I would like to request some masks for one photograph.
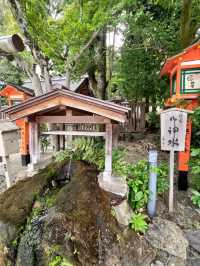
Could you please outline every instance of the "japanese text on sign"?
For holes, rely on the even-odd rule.
[[[186,131],[187,117],[187,113],[182,111],[176,110],[168,110],[161,113],[161,149],[164,150],[184,151],[185,149],[185,139]]]

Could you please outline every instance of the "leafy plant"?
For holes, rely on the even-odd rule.
[[[166,191],[167,191],[169,187],[169,183],[167,178],[168,174],[168,167],[166,163],[161,162],[159,166],[156,168],[157,174],[157,193],[161,195],[162,194]]]
[[[48,146],[50,145],[50,141],[48,137],[46,136],[41,136],[40,143],[42,152],[45,153],[43,152],[47,151]]]
[[[69,159],[70,158],[74,160],[82,160],[95,165],[97,166],[98,170],[103,170],[104,168],[105,160],[105,156],[104,145],[103,141],[97,140],[93,138],[77,138],[73,141],[72,145],[72,149],[67,149],[63,151],[58,152],[56,155],[56,161],[60,162],[68,158]],[[123,149],[114,149],[112,153],[113,167],[113,171],[117,174],[121,176],[126,176],[127,174],[127,165],[128,165],[124,160],[123,158],[125,154],[125,150]]]
[[[200,208],[200,192],[196,191],[197,190],[192,190],[192,194],[191,199],[193,204],[199,208]]]
[[[193,148],[191,152],[191,159],[190,163],[191,169],[192,181],[192,185],[196,190],[200,190],[200,148]]]
[[[192,115],[192,146],[197,148],[200,147],[200,107],[196,109]]]
[[[149,179],[149,165],[147,161],[141,160],[135,165],[129,165],[128,170],[129,179],[128,182],[129,190],[129,194],[128,196],[129,202],[133,210],[137,210],[141,208],[145,208],[148,201],[149,193],[148,185]],[[153,169],[153,170],[157,172],[157,188],[158,194],[161,194],[165,192],[168,188],[167,171],[167,167],[165,164],[161,163],[157,168]]]
[[[158,113],[154,112],[150,112],[149,114],[148,112],[148,128],[153,129],[159,129],[160,127],[160,117]]]
[[[148,224],[147,224],[146,220],[148,217],[147,215],[140,213],[134,213],[131,218],[130,222],[130,226],[134,231],[144,233],[146,232],[148,228]]]
[[[49,264],[49,266],[73,266],[73,265],[68,259],[64,258],[61,258],[63,257],[56,255],[58,256],[54,256]]]
[[[144,208],[148,200],[149,191],[148,188],[148,177],[149,179],[148,170],[148,165],[146,161],[139,161],[137,164],[130,169],[131,178],[128,182],[129,190],[129,194],[128,196],[129,202],[133,210],[138,210],[136,209]]]

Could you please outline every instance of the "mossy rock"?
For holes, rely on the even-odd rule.
[[[13,186],[9,189],[0,195],[0,220],[6,223],[12,224],[18,227],[24,224],[30,212],[31,212],[33,203],[36,197],[41,194],[41,193],[54,176],[57,174],[62,166],[62,164],[57,163],[53,162],[46,167],[37,174],[32,177],[23,180],[18,182]]]

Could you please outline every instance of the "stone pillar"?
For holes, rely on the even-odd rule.
[[[103,180],[109,182],[111,180],[112,172],[112,125],[113,124],[109,123],[107,124],[106,125],[105,143],[105,169],[103,173]]]

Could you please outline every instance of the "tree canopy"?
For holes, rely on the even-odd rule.
[[[168,1],[164,0],[78,0],[6,0],[1,0],[0,4],[2,7],[0,13],[1,20],[0,27],[0,35],[17,32],[23,37],[27,48],[21,55],[15,57],[15,71],[22,70],[32,81],[36,94],[44,93],[50,89],[52,75],[66,75],[66,86],[70,88],[70,79],[79,79],[84,75],[88,75],[92,89],[99,98],[109,98],[117,95],[129,99],[144,99],[154,105],[161,104],[167,88],[160,83],[159,72],[162,64],[167,57],[176,53],[194,41],[196,32],[199,27],[199,6],[197,0]],[[5,73],[11,64],[4,60],[0,63],[5,66]],[[123,40],[120,48],[116,48],[119,34]],[[14,82],[21,82],[24,76],[14,78]],[[41,87],[40,79],[45,80],[45,89]],[[112,42],[107,43],[110,32],[113,37]]]

